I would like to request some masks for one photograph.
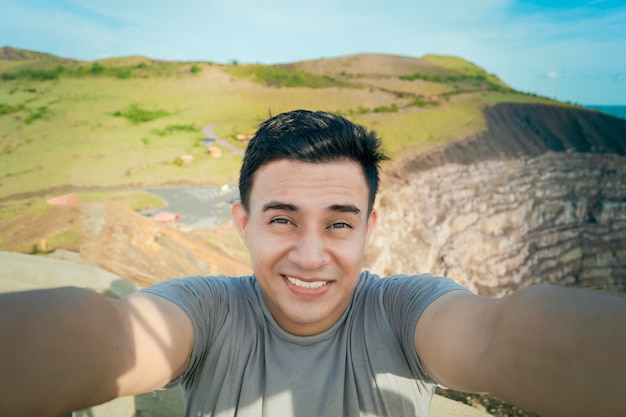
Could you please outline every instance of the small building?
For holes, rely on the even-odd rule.
[[[190,165],[193,163],[193,156],[191,155],[182,155],[178,158],[181,160],[183,166]]]
[[[154,220],[160,223],[172,223],[180,219],[180,215],[167,212],[160,212],[153,217]]]
[[[69,194],[68,194],[52,198],[47,200],[47,204],[52,205],[69,205],[78,203],[78,198],[76,194],[75,193],[71,193]]]
[[[203,141],[205,148],[208,149],[212,146],[212,142],[214,142],[214,139],[210,138],[204,138]]]

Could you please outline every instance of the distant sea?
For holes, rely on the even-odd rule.
[[[598,110],[605,113],[618,117],[626,119],[626,106],[616,105],[585,105],[584,107],[591,109]]]

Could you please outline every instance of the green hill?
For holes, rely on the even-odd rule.
[[[0,220],[23,211],[33,200],[64,191],[107,188],[150,187],[178,184],[217,185],[236,182],[241,157],[223,148],[221,158],[211,157],[204,147],[202,128],[209,123],[216,123],[216,133],[242,149],[246,145],[235,136],[251,134],[258,123],[269,115],[295,108],[304,108],[337,112],[374,129],[385,139],[387,149],[395,158],[483,131],[486,125],[481,108],[499,102],[544,102],[548,100],[515,92],[495,76],[460,58],[429,55],[421,58],[366,54],[270,66],[234,62],[225,66],[209,62],[164,62],[138,56],[83,62],[40,53],[3,47],[0,59]],[[178,158],[184,154],[192,155],[195,162],[190,166],[181,166]]]

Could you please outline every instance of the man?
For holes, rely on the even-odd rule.
[[[375,134],[336,115],[319,112],[296,111],[275,116],[261,125],[246,151],[240,177],[241,202],[234,205],[231,213],[236,228],[249,249],[254,275],[250,277],[191,277],[164,282],[120,300],[110,300],[84,290],[70,288],[10,294],[0,296],[0,393],[0,416],[54,416],[121,396],[136,394],[179,383],[183,385],[188,416],[388,416],[426,415],[436,384],[467,392],[488,392],[547,416],[617,416],[626,413],[626,299],[597,292],[542,286],[527,287],[499,300],[474,295],[448,279],[427,275],[382,277],[360,270],[365,244],[377,221],[374,203],[378,185],[378,166],[385,158]]]

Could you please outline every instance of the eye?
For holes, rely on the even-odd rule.
[[[339,229],[347,228],[351,228],[353,227],[349,224],[344,222],[336,222],[331,225],[330,228]]]
[[[285,218],[275,218],[270,221],[270,224],[281,224],[288,225],[293,223],[289,220]]]

